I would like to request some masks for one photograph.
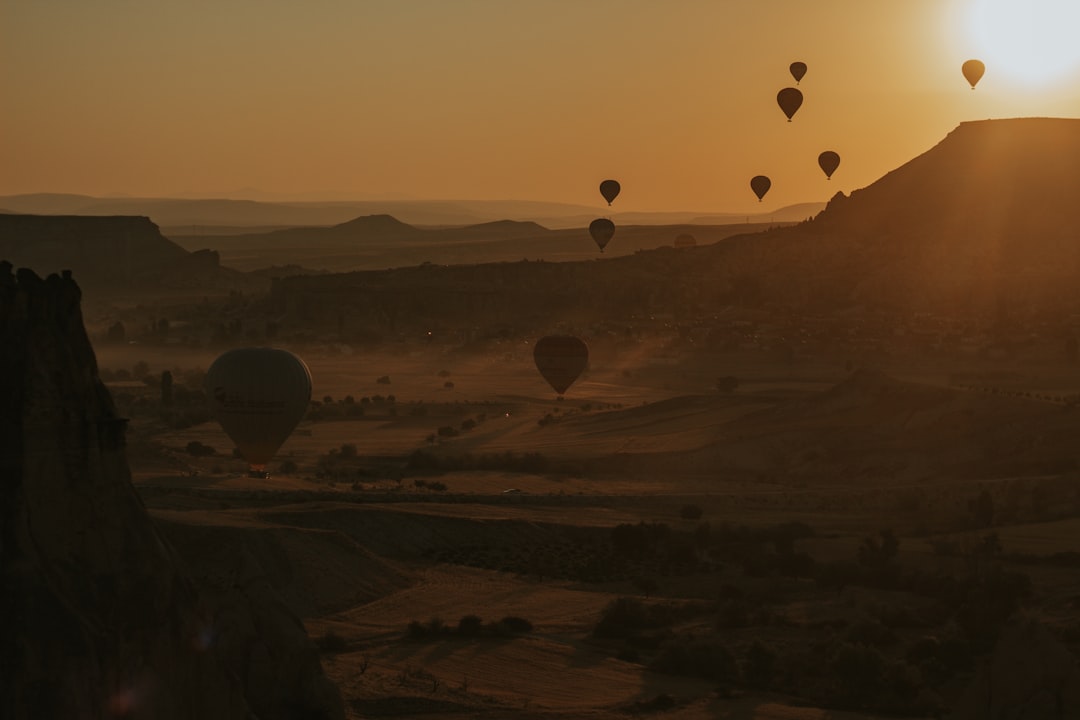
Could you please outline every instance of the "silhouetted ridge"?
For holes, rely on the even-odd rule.
[[[162,277],[186,271],[194,273],[214,273],[218,268],[217,253],[190,253],[161,235],[159,228],[146,217],[134,216],[0,215],[0,258],[21,266],[33,268],[39,272],[48,272],[61,267],[69,268],[87,284],[142,284],[159,281]]]

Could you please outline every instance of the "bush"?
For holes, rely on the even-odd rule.
[[[739,671],[735,658],[727,648],[717,640],[711,639],[688,640],[684,638],[677,638],[672,642],[666,644],[650,666],[652,670],[667,674],[701,678],[719,683],[735,683],[739,677]]]
[[[347,650],[347,643],[344,638],[338,635],[332,630],[328,630],[321,636],[314,641],[320,651],[328,653],[339,653]]]
[[[466,615],[459,620],[457,631],[458,634],[464,637],[478,637],[483,632],[483,626],[481,618],[475,615]]]
[[[743,675],[746,685],[753,689],[764,690],[771,687],[776,663],[776,654],[756,639],[752,646],[748,649],[743,667]]]
[[[533,628],[532,623],[523,618],[515,616],[508,616],[501,619],[498,624],[499,629],[505,634],[512,635],[525,634],[531,632]]]
[[[703,512],[700,506],[693,504],[686,504],[680,510],[680,518],[688,520],[697,520],[701,518],[703,514]]]
[[[391,382],[389,375],[385,375],[377,378],[376,382],[379,384],[387,384],[388,386]]]
[[[186,451],[191,455],[195,457],[208,457],[216,454],[216,452],[213,448],[198,441],[190,441],[186,447]]]
[[[293,460],[284,460],[279,466],[278,473],[285,475],[291,475],[296,474],[299,470],[298,466]]]

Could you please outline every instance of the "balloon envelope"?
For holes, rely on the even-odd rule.
[[[819,165],[828,178],[833,174],[840,164],[840,157],[835,151],[825,151],[820,154],[818,160]]]
[[[620,192],[621,188],[620,184],[614,180],[609,179],[601,182],[599,188],[601,194],[607,202],[609,206]]]
[[[615,233],[615,225],[611,220],[604,218],[593,220],[589,227],[589,233],[602,252]]]
[[[972,59],[963,63],[962,68],[962,73],[973,90],[985,72],[985,67],[984,63],[976,59]]]
[[[767,176],[759,175],[752,178],[750,182],[750,186],[760,202],[771,187],[771,181]]]
[[[261,469],[273,456],[303,417],[311,400],[312,380],[307,366],[299,357],[285,350],[263,347],[230,350],[217,358],[207,372],[205,383],[215,417],[245,459],[254,467]]]
[[[777,102],[787,117],[790,123],[793,116],[801,106],[803,99],[801,91],[796,88],[789,87],[781,90],[777,95]]]
[[[584,341],[575,336],[547,336],[539,339],[534,348],[534,361],[539,372],[558,394],[562,395],[576,380],[587,366],[588,358],[588,348]]]
[[[797,83],[803,78],[807,70],[807,67],[805,63],[796,61],[792,63],[789,68],[791,74]]]

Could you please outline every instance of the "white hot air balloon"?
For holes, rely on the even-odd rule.
[[[242,456],[250,463],[252,477],[267,477],[265,466],[293,431],[306,412],[311,399],[312,387],[311,375],[306,365],[299,357],[285,350],[262,347],[230,350],[218,357],[210,367],[206,376],[206,390],[215,416]]]

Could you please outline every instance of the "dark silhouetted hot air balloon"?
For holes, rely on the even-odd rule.
[[[252,475],[263,476],[265,466],[289,436],[303,417],[311,400],[312,382],[309,370],[300,358],[285,350],[262,347],[234,349],[224,353],[215,360],[207,372],[205,384],[214,415],[241,455],[250,464]]]
[[[797,61],[792,63],[789,68],[791,74],[798,84],[806,73],[807,67],[805,63]]]
[[[771,187],[771,181],[767,176],[761,175],[757,175],[752,178],[750,182],[750,186],[760,202],[767,193]]]
[[[971,86],[971,89],[974,90],[976,85],[979,81],[985,72],[985,67],[984,63],[976,59],[972,59],[963,63],[962,68],[962,73]]]
[[[829,179],[838,167],[840,163],[840,157],[835,151],[825,151],[820,154],[818,160],[818,164]]]
[[[674,241],[674,248],[682,248],[693,247],[697,245],[697,241],[691,234],[684,233],[677,236]]]
[[[536,366],[540,373],[558,394],[562,395],[576,380],[587,366],[588,360],[588,348],[585,342],[575,336],[547,336],[539,339],[534,348],[534,358]]]
[[[600,218],[591,222],[589,228],[589,232],[592,238],[602,252],[615,233],[615,225],[611,220],[604,218]]]
[[[800,90],[790,87],[781,90],[777,95],[777,102],[787,117],[789,122],[800,107],[803,101],[803,96]]]
[[[601,182],[599,188],[601,194],[608,204],[610,206],[614,199],[619,195],[621,188],[620,184],[614,180],[609,179]]]

